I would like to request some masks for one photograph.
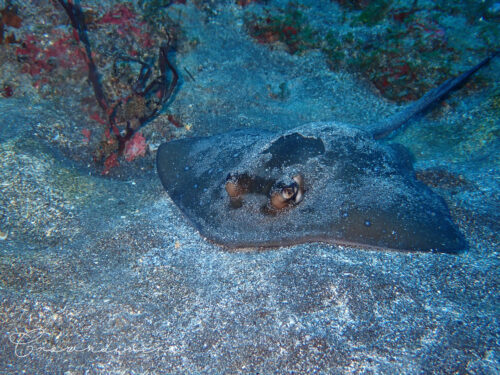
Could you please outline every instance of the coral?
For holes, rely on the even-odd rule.
[[[147,148],[146,141],[142,133],[138,132],[134,134],[134,135],[125,145],[125,149],[123,154],[126,160],[130,162],[136,158],[145,155]]]
[[[258,0],[236,0],[236,4],[243,7],[247,6],[253,3],[257,3],[260,1]]]
[[[4,35],[7,27],[17,28],[16,29],[21,27],[22,21],[21,17],[17,13],[17,7],[7,5],[4,9],[0,10],[0,16],[1,14],[0,23],[0,44],[4,43],[6,44],[15,43],[16,39],[13,33],[6,36]]]
[[[118,122],[123,122],[130,121],[130,128],[137,129],[141,124],[139,120],[147,115],[148,110],[146,97],[139,95],[133,94],[131,97],[124,101],[124,102],[117,110],[116,118]]]
[[[260,43],[267,44],[279,41],[285,44],[288,50],[291,54],[299,53],[309,49],[318,47],[316,34],[311,27],[309,27],[303,15],[299,10],[298,6],[293,3],[289,3],[284,12],[278,15],[269,15],[265,18],[259,17],[253,17],[247,18],[246,22],[247,28],[251,36],[255,38]]]
[[[126,4],[121,4],[103,15],[102,17],[95,21],[95,25],[105,26],[108,28],[113,25],[114,27],[113,31],[122,38],[122,40],[128,43],[128,53],[132,56],[137,56],[139,48],[151,48],[154,44],[150,34],[145,27],[146,23],[138,20],[137,14],[131,10]],[[125,48],[125,45],[119,47]]]
[[[369,0],[336,0],[337,3],[342,6],[348,9],[353,10],[360,10],[365,8],[373,1]]]
[[[85,128],[81,130],[81,132],[84,137],[85,143],[89,143],[90,142],[91,132],[89,129]]]
[[[124,4],[120,4],[114,9],[104,14],[96,23],[103,24],[110,24],[121,25],[127,27],[132,27],[132,23],[133,23],[136,16],[135,13],[131,11],[131,9]]]
[[[185,4],[187,0],[139,0],[138,4],[143,11],[143,19],[152,24],[163,23],[164,19],[166,15],[165,9],[174,4]]]
[[[360,72],[371,81],[384,97],[400,102],[414,100],[452,75],[450,64],[456,57],[457,52],[447,44],[448,36],[444,27],[426,11],[412,7],[397,7],[388,1],[367,3],[361,12],[353,15],[353,26],[362,25],[372,26],[383,21],[387,27],[378,31],[380,35],[376,39],[356,36],[349,34],[339,38],[329,35],[325,38],[323,50],[327,53],[329,64],[332,68],[345,67],[354,71]],[[443,65],[443,60],[448,62]],[[438,70],[433,66],[439,66]]]
[[[182,128],[183,126],[183,125],[177,117],[171,114],[169,114],[168,113],[167,118],[171,124],[178,128]]]
[[[118,142],[115,138],[111,136],[109,129],[106,129],[104,133],[103,137],[94,153],[94,162],[100,162],[104,160],[104,164],[106,167],[106,162],[110,155],[118,154],[119,150],[119,146],[120,146]]]
[[[160,46],[157,67],[151,59],[145,61],[135,56],[139,55],[133,43],[147,49],[153,45],[149,34],[140,28],[146,23],[137,21],[136,15],[126,4],[121,4],[94,21],[94,25],[104,25],[116,27],[116,33],[121,36],[125,41],[130,40],[124,48],[128,48],[129,56],[119,55],[112,66],[116,70],[119,64],[129,68],[132,64],[138,67],[138,75],[134,81],[131,68],[125,84],[118,79],[115,84],[130,92],[122,95],[114,91],[110,96],[108,86],[103,84],[96,64],[88,35],[87,22],[82,9],[72,1],[59,0],[70,20],[77,40],[83,46],[84,56],[88,69],[88,79],[92,86],[97,102],[107,118],[103,119],[98,112],[91,112],[94,119],[100,123],[104,122],[106,126],[103,137],[95,154],[94,160],[98,162],[104,160],[104,167],[103,174],[108,174],[112,168],[118,166],[118,157],[123,154],[127,160],[131,161],[137,157],[145,155],[146,147],[146,142],[142,134],[137,132],[143,125],[155,117],[166,101],[171,97],[177,84],[178,76],[177,72],[168,59],[168,53],[170,38]],[[170,83],[167,78],[168,71],[173,75]],[[152,77],[155,70],[160,74],[156,77]]]
[[[362,11],[358,18],[359,22],[360,22],[369,26],[372,26],[382,21],[385,17],[393,1],[385,0],[381,0],[379,1],[373,1],[367,2],[367,4]]]
[[[104,163],[104,168],[102,172],[101,173],[102,175],[106,175],[109,174],[110,170],[113,168],[117,167],[119,164],[118,159],[118,155],[117,153],[113,153],[107,157]]]
[[[57,30],[54,32],[55,40],[49,43],[44,43],[33,34],[28,34],[24,39],[21,46],[16,49],[16,54],[21,62],[23,62],[23,72],[35,76],[41,76],[38,78],[48,81],[52,76],[47,73],[51,73],[57,68],[77,70],[85,70],[86,68],[83,52],[75,43],[71,34]]]
[[[0,91],[2,95],[2,96],[6,98],[11,97],[14,95],[14,91],[12,87],[13,86],[8,85],[4,85],[4,86]]]
[[[464,60],[474,54],[481,56],[497,48],[500,35],[500,29],[496,26],[489,2],[473,4],[471,0],[446,1],[433,4],[414,1],[410,2],[359,0],[335,0],[343,8],[342,19],[342,28],[329,29],[299,11],[304,9],[291,2],[284,10],[273,11],[266,9],[267,17],[258,16],[247,14],[246,23],[249,34],[259,42],[268,44],[280,41],[285,44],[290,53],[304,52],[309,49],[320,48],[325,55],[329,68],[336,70],[348,70],[361,74],[374,84],[383,96],[397,102],[403,102],[415,100],[450,77],[460,72],[463,68],[460,64],[460,60]],[[471,32],[477,36],[473,47],[452,36],[458,32],[450,24],[450,16],[465,17],[471,24]]]

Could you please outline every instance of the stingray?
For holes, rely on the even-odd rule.
[[[205,238],[229,249],[250,249],[286,246],[309,242],[322,242],[366,248],[407,251],[432,251],[455,253],[466,249],[467,243],[452,220],[446,202],[428,187],[416,179],[410,154],[403,146],[378,141],[426,110],[462,84],[475,72],[488,63],[497,52],[458,77],[449,80],[394,116],[362,129],[354,126],[335,122],[319,122],[307,124],[285,132],[273,132],[256,129],[242,129],[206,137],[197,137],[174,140],[160,145],[157,154],[157,171],[163,185],[172,200]]]

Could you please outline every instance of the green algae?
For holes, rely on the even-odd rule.
[[[386,0],[382,0],[378,1],[373,1],[369,2],[367,6],[363,9],[361,13],[357,19],[359,22],[368,26],[373,26],[379,23],[384,20],[391,5],[392,5],[392,1]]]
[[[265,17],[256,17],[248,14],[245,22],[251,36],[259,42],[264,44],[279,41],[285,44],[288,50],[291,54],[299,53],[299,54],[311,49],[318,48],[319,44],[319,40],[316,32],[308,23],[303,13],[297,4],[290,2],[285,9],[278,14],[269,14]]]
[[[380,1],[365,1],[337,1],[343,10],[342,19],[343,27],[322,27],[318,25],[305,8],[300,8],[292,1],[276,15],[270,9],[266,10],[268,17],[257,17],[247,13],[246,22],[250,35],[261,43],[271,43],[279,41],[286,45],[290,53],[304,53],[312,49],[319,49],[324,53],[327,64],[332,70],[346,70],[360,74],[374,84],[383,97],[400,103],[415,100],[450,77],[463,71],[463,62],[472,55],[483,56],[496,47],[495,43],[500,37],[500,28],[487,14],[491,1],[481,5],[470,6],[470,1],[447,2],[433,6],[416,2],[405,4],[388,0]],[[464,21],[460,23],[454,22],[459,19]],[[466,35],[461,34],[467,29]]]

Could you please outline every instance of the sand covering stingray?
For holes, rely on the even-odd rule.
[[[471,75],[490,62],[500,51],[497,51],[463,74],[447,81],[395,115],[366,127],[366,131],[341,123],[311,123],[281,134],[260,130],[240,130],[202,138],[181,139],[162,144],[157,153],[157,170],[163,185],[174,202],[206,238],[232,249],[280,246],[316,241],[383,249],[423,251],[457,252],[466,248],[465,240],[453,223],[444,200],[416,179],[408,153],[402,146],[381,144],[375,140],[386,136],[463,84]],[[272,199],[287,196],[285,208],[276,209]]]
[[[383,145],[361,130],[334,123],[312,123],[282,134],[256,130],[240,130],[209,137],[185,139],[165,143],[159,148],[157,156],[158,173],[164,186],[172,199],[205,237],[230,248],[262,247],[288,245],[311,241],[320,241],[396,250],[435,250],[452,252],[465,248],[464,240],[451,221],[446,204],[439,196],[415,179],[411,163],[405,150],[401,147]],[[269,198],[267,194],[257,192],[243,195],[241,207],[233,207],[225,188],[227,174],[244,174],[257,177],[264,181],[286,181],[298,172],[303,176],[306,190],[302,202],[276,213],[266,209]]]

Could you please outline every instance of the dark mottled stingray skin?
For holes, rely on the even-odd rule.
[[[409,155],[402,146],[386,145],[374,140],[372,135],[359,129],[336,123],[311,123],[285,133],[275,133],[259,130],[241,130],[208,137],[175,140],[161,145],[157,154],[157,167],[159,176],[170,197],[205,238],[232,249],[260,248],[291,245],[316,241],[372,248],[408,251],[435,251],[453,253],[465,249],[466,243],[452,221],[444,200],[415,178]],[[302,203],[273,215],[262,209],[269,197],[264,194],[250,194],[245,196],[242,207],[232,208],[225,187],[226,176],[230,173],[245,173],[271,180],[286,181],[298,172],[304,176],[306,191]]]

